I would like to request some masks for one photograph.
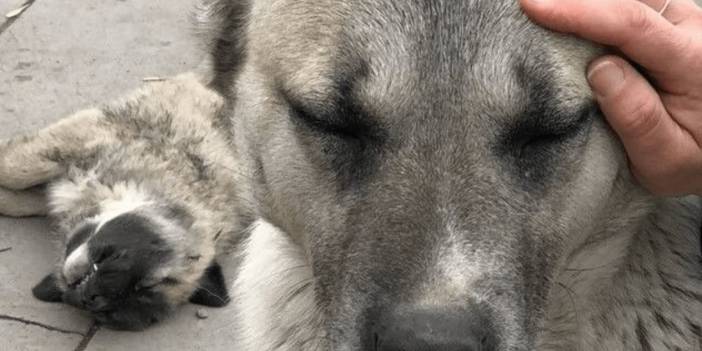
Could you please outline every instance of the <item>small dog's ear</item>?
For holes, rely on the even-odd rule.
[[[38,299],[42,301],[49,302],[62,302],[63,293],[59,287],[57,280],[54,274],[49,274],[38,284],[32,289],[33,295]]]
[[[222,307],[229,303],[229,297],[221,267],[215,260],[207,269],[199,281],[199,287],[189,300],[192,303],[212,307]]]

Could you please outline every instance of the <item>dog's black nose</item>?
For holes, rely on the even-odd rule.
[[[401,308],[380,318],[379,324],[372,338],[370,349],[376,351],[427,351],[431,350],[454,351],[493,351],[497,348],[496,336],[489,315],[475,308],[468,311],[462,309],[450,310],[417,309],[411,308]]]

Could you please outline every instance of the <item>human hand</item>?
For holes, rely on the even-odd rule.
[[[575,34],[585,39],[613,47],[639,66],[643,73],[636,70],[627,60],[612,54],[594,60],[588,68],[588,79],[602,111],[612,127],[621,139],[627,152],[632,172],[644,187],[659,195],[702,194],[702,9],[691,0],[520,0],[525,12],[536,22],[555,31]]]

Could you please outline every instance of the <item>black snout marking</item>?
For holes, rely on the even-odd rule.
[[[492,351],[497,349],[496,338],[489,315],[478,308],[472,308],[468,310],[454,309],[418,309],[409,307],[396,310],[381,317],[379,327],[372,333],[370,350],[381,351],[427,351],[431,350],[454,351]]]
[[[64,295],[65,302],[92,311],[98,320],[110,327],[117,329],[137,330],[142,329],[158,321],[166,314],[170,307],[164,296],[141,284],[149,275],[172,257],[173,251],[157,232],[161,229],[139,214],[128,213],[119,216],[102,225],[97,233],[89,240],[88,247],[90,262],[94,267],[93,276],[75,289]]]
[[[96,234],[97,224],[88,224],[79,228],[71,237],[67,245],[66,254],[69,254],[86,242],[91,267],[90,273],[74,286],[65,289],[61,287],[60,277],[55,274],[48,275],[33,288],[33,294],[40,300],[50,302],[62,302],[91,311],[96,319],[106,327],[123,330],[141,330],[164,318],[173,307],[164,295],[142,284],[144,279],[173,256],[173,252],[159,234],[160,228],[153,224],[149,219],[134,213],[127,213],[106,222]]]
[[[164,240],[158,235],[157,230],[147,219],[135,214],[124,214],[104,224],[89,243],[89,255],[91,262],[98,266],[99,270],[97,278],[102,281],[101,288],[111,291],[120,291],[134,285],[147,276],[153,268],[166,261],[173,255],[172,251]]]

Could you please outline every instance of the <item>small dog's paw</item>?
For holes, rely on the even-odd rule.
[[[42,216],[47,214],[47,202],[42,189],[16,190],[8,189],[0,187],[0,215],[16,217]]]
[[[47,158],[44,151],[47,148],[43,140],[36,136],[28,136],[0,144],[0,187],[13,190],[21,190],[44,184],[61,173],[61,166],[55,162]]]
[[[0,186],[4,187],[8,189],[17,190],[25,189],[34,185],[30,180],[30,174],[28,174],[27,167],[32,161],[25,158],[19,150],[18,145],[22,140],[12,140],[0,143]]]
[[[0,144],[0,185],[8,186],[4,184],[10,180],[11,174],[9,161],[10,145],[10,141],[2,141]]]

